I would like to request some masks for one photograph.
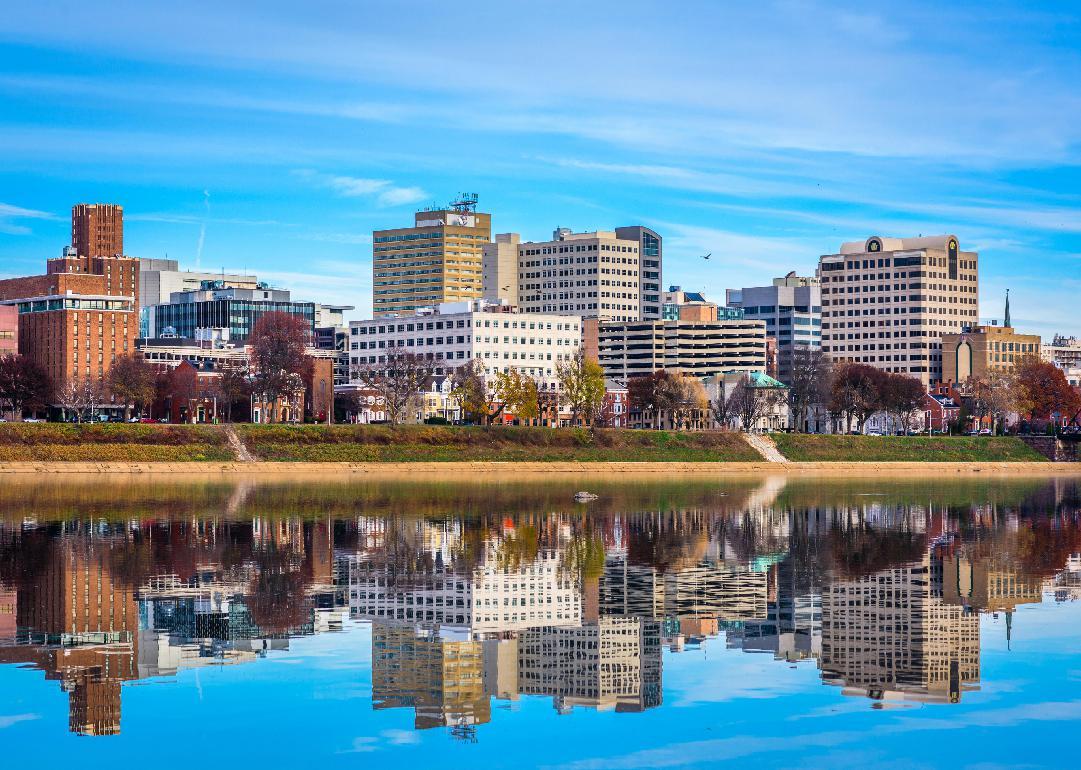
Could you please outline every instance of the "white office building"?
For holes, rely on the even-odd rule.
[[[545,385],[557,383],[556,367],[560,362],[573,358],[582,343],[582,322],[579,316],[520,312],[509,305],[475,300],[470,302],[444,303],[431,308],[418,309],[414,314],[350,322],[350,362],[354,378],[362,368],[386,362],[389,350],[424,356],[433,361],[436,375],[448,374],[458,367],[475,359],[482,361],[488,375],[515,369]]]

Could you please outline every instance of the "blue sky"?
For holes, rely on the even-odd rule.
[[[288,652],[271,652],[267,658],[242,665],[186,670],[176,676],[142,680],[123,686],[120,736],[101,739],[80,738],[68,732],[68,695],[39,671],[0,665],[0,740],[13,767],[34,762],[39,766],[120,767],[183,753],[204,756],[209,746],[222,767],[558,767],[577,770],[704,767],[740,761],[759,767],[1003,768],[1008,767],[1064,767],[1076,752],[1075,727],[1081,708],[1077,695],[1080,604],[1022,605],[1015,618],[1012,651],[1006,651],[1004,616],[981,618],[980,683],[955,705],[904,705],[881,709],[868,699],[843,695],[840,688],[823,684],[813,661],[791,666],[765,654],[748,654],[712,639],[702,648],[663,656],[663,705],[639,714],[579,708],[559,716],[548,696],[491,702],[491,721],[478,727],[476,745],[457,742],[443,729],[415,731],[412,708],[372,709],[371,638],[367,625],[347,624],[345,633],[293,639]]]
[[[1010,287],[1015,325],[1044,334],[1081,331],[1075,308],[1081,273],[1081,6],[1068,3],[931,3],[701,2],[395,3],[234,3],[43,2],[6,7],[0,46],[0,275],[33,274],[67,242],[70,204],[105,200],[125,205],[127,252],[139,256],[171,256],[187,267],[254,271],[308,299],[356,304],[358,318],[370,309],[371,228],[408,224],[414,209],[475,190],[498,230],[542,240],[557,226],[594,230],[643,221],[666,237],[665,280],[721,298],[726,287],[761,284],[792,269],[807,273],[844,240],[952,232],[982,255],[981,315],[999,318],[1004,290]]]

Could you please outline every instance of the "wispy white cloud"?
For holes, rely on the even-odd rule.
[[[3,716],[0,716],[0,729],[8,728],[21,722],[37,720],[41,718],[40,714],[27,713],[19,714]]]
[[[19,220],[57,220],[61,218],[52,213],[12,205],[0,202],[0,233],[12,235],[26,235],[32,232],[29,226],[19,223]]]
[[[414,203],[427,199],[428,195],[422,188],[415,186],[397,186],[391,180],[383,179],[324,174],[308,170],[298,170],[296,175],[332,190],[345,197],[373,198],[379,205],[390,207]]]

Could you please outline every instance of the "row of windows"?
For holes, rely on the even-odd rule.
[[[589,252],[595,252],[600,251],[605,252],[638,253],[638,247],[632,246],[615,245],[603,243],[595,244],[576,244],[563,246],[534,248],[520,247],[520,254],[524,256],[533,256],[555,254]]]

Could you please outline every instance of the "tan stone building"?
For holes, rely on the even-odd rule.
[[[1011,327],[992,325],[978,325],[959,333],[944,334],[942,338],[942,378],[943,382],[962,383],[972,377],[984,378],[992,371],[1006,372],[1026,358],[1039,357],[1041,346],[1040,335],[1019,334]]]
[[[443,209],[418,211],[413,227],[373,231],[373,312],[376,317],[407,312],[445,302],[455,302],[481,298],[483,294],[483,248],[491,239],[491,214],[476,212],[476,195],[464,196]]]
[[[864,241],[843,243],[839,253],[820,257],[819,272],[822,288],[822,349],[835,360],[846,360],[868,364],[884,370],[911,375],[928,384],[943,379],[942,338],[944,334],[957,334],[978,323],[978,253],[961,250],[956,235],[911,238],[885,238],[873,236]]]

